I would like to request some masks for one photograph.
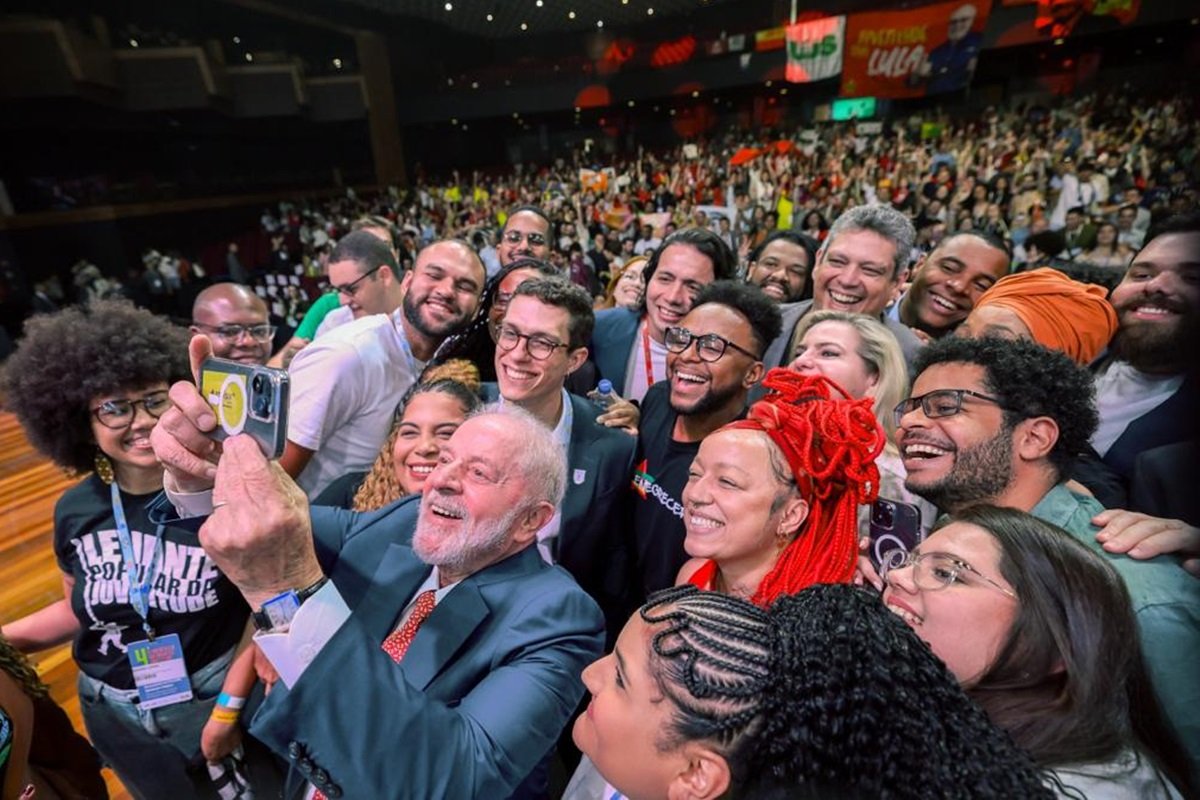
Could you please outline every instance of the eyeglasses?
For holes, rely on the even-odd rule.
[[[999,399],[973,391],[964,389],[942,389],[933,391],[917,397],[911,397],[901,401],[893,410],[895,423],[899,427],[904,416],[913,411],[919,406],[928,418],[933,419],[956,415],[961,411],[964,397],[969,396],[1005,408],[1003,402]]]
[[[146,395],[139,399],[117,399],[107,400],[91,410],[96,419],[104,426],[111,429],[122,429],[131,425],[136,415],[136,406],[140,405],[150,417],[157,419],[171,406],[167,390],[160,390]]]
[[[560,343],[541,335],[528,335],[520,333],[508,325],[502,325],[498,331],[497,346],[506,352],[514,349],[523,338],[526,342],[526,349],[530,356],[539,360],[548,359],[558,348],[569,349],[569,345]]]
[[[910,566],[913,568],[913,580],[917,588],[928,591],[935,591],[944,589],[956,582],[960,573],[966,571],[977,576],[1010,597],[1016,598],[1015,593],[989,578],[967,563],[949,554],[939,552],[923,553],[909,552],[898,549],[891,551],[885,556],[881,565],[881,577],[886,580],[892,571]]]
[[[542,234],[534,232],[525,234],[516,230],[510,230],[503,233],[503,240],[511,244],[518,244],[524,239],[530,246],[541,246],[546,244],[546,237]]]
[[[356,292],[357,286],[368,277],[372,275],[379,270],[388,265],[380,264],[362,275],[353,281],[343,286],[333,286],[334,291],[352,298]]]
[[[727,348],[731,348],[753,359],[758,360],[758,355],[725,338],[713,333],[698,335],[683,327],[668,327],[665,332],[665,345],[668,351],[679,354],[685,352],[692,343],[696,343],[698,357],[704,362],[717,362],[726,352]]]
[[[232,324],[215,326],[194,322],[195,326],[210,332],[223,340],[234,341],[240,339],[243,334],[247,334],[253,339],[260,342],[270,341],[275,333],[276,327],[269,324],[248,325]]]

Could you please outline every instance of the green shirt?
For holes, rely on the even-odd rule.
[[[327,292],[315,301],[306,312],[293,336],[310,341],[314,338],[317,329],[324,317],[331,311],[339,307],[340,303],[339,294],[335,292]]]
[[[1075,494],[1060,484],[1047,493],[1031,512],[1033,516],[1061,527],[1110,563],[1125,582],[1138,623],[1142,653],[1161,704],[1187,752],[1194,774],[1200,775],[1200,581],[1188,574],[1174,556],[1161,556],[1144,561],[1105,551],[1094,537],[1099,529],[1091,524],[1091,518],[1105,509],[1092,497]]]

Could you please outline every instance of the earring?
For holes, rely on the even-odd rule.
[[[115,478],[112,463],[102,451],[97,450],[94,457],[94,470],[96,475],[106,484],[112,484]]]

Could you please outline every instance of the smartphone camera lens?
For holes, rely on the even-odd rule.
[[[251,385],[253,390],[252,409],[254,416],[263,419],[269,419],[272,402],[272,385],[263,375],[255,375],[252,379]]]
[[[889,530],[894,527],[894,510],[892,506],[882,503],[877,503],[873,505],[872,514],[872,520],[878,527]]]

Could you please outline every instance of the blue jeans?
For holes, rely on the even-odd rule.
[[[82,714],[89,737],[104,762],[114,770],[133,797],[139,800],[181,800],[185,798],[217,796],[211,786],[200,750],[201,732],[208,719],[234,654],[232,650],[192,673],[193,700],[145,711],[132,701],[138,692],[120,690],[80,673],[78,687]]]

